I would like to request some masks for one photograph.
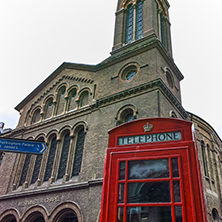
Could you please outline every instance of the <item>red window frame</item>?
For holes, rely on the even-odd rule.
[[[181,160],[181,156],[176,155],[172,156],[155,156],[151,158],[146,157],[146,158],[132,158],[121,160],[121,159],[117,161],[118,165],[116,174],[118,175],[119,174],[120,166],[120,162],[125,162],[125,179],[123,180],[117,180],[116,187],[117,194],[119,193],[119,184],[124,184],[124,203],[118,203],[118,195],[117,195],[116,200],[116,204],[117,208],[115,214],[117,219],[117,212],[118,207],[123,207],[124,209],[123,221],[126,221],[127,213],[127,207],[136,207],[165,206],[169,206],[171,207],[171,211],[172,221],[175,222],[175,206],[181,206],[182,208],[182,217],[185,218],[185,214],[183,211],[184,207],[185,209],[184,202],[184,196],[182,190],[183,192],[183,181],[182,177]],[[170,196],[171,202],[165,202],[157,203],[159,202],[149,203],[128,203],[127,201],[128,189],[128,184],[133,183],[139,183],[146,182],[144,183],[153,182],[161,182],[164,181],[170,182]],[[138,179],[128,179],[128,165],[129,161],[138,160],[158,160],[160,159],[166,159],[168,160],[169,172],[169,177],[160,178]],[[174,199],[174,189],[173,182],[175,181],[179,181],[180,193],[181,202],[175,202]],[[172,160],[173,158],[177,158],[179,175],[178,177],[173,177]]]
[[[119,153],[115,155],[113,153],[112,161],[112,165],[111,170],[112,174],[110,183],[112,190],[109,197],[109,210],[108,215],[109,221],[117,221],[117,207],[124,207],[124,215],[123,222],[127,222],[127,207],[139,207],[162,206],[170,206],[171,208],[172,222],[176,222],[175,215],[175,206],[182,206],[182,212],[183,222],[188,221],[186,217],[186,211],[189,206],[187,206],[189,201],[185,201],[184,185],[190,187],[190,181],[189,174],[185,174],[185,170],[182,166],[182,161],[187,162],[187,157],[186,153],[187,148],[185,147],[183,148],[175,149],[171,149],[170,153],[169,155],[169,151],[152,150],[146,150],[139,152],[131,152],[123,154]],[[159,182],[162,181],[170,181],[170,192],[171,202],[155,203],[127,203],[127,184],[137,182]],[[128,162],[135,160],[153,160],[156,159],[168,159],[169,169],[169,178],[161,178],[139,179],[132,179],[128,180],[127,176],[128,168]],[[181,202],[174,202],[173,181],[180,181],[180,192]],[[118,203],[119,185],[121,183],[125,183],[124,203]],[[173,158],[178,158],[178,163],[179,177],[173,177],[172,163],[171,160]],[[125,180],[119,180],[119,169],[121,161],[125,161]],[[186,195],[191,195],[191,191],[187,190]],[[192,220],[192,215],[187,217]],[[189,203],[190,207],[193,203]],[[134,157],[132,159],[132,153]],[[186,181],[184,184],[184,179]]]

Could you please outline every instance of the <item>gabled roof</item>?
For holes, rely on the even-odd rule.
[[[96,65],[90,65],[74,63],[70,63],[64,62],[50,75],[37,87],[24,99],[14,108],[18,111],[21,110],[24,105],[28,102],[36,95],[48,84],[59,74],[65,69],[71,69],[82,70],[94,72],[96,69]]]

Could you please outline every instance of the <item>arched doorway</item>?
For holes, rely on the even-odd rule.
[[[45,222],[44,218],[41,216],[37,217],[34,221],[35,222]]]
[[[34,206],[36,207],[32,207],[28,210],[27,210],[23,216],[21,221],[24,222],[44,222],[48,221],[48,215],[46,209],[40,206]]]
[[[83,216],[79,207],[76,203],[70,202],[66,202],[56,207],[50,216],[50,222],[83,222]]]
[[[15,222],[19,221],[19,216],[17,211],[13,209],[9,209],[0,216],[0,221],[3,222]]]
[[[73,213],[69,213],[65,215],[64,216],[64,217],[59,218],[59,221],[66,222],[78,222],[78,220],[77,216]]]

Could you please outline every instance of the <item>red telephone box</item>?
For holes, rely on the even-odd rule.
[[[192,129],[192,123],[190,122],[171,118],[154,118],[133,121],[122,125],[109,131],[109,144],[107,150],[104,169],[104,176],[100,222],[206,222],[206,214],[200,170],[195,141]]]

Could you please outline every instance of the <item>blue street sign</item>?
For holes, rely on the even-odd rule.
[[[26,140],[14,139],[6,139],[0,138],[0,151],[11,152],[25,153],[36,154],[42,154],[47,148],[45,143],[43,142]]]

